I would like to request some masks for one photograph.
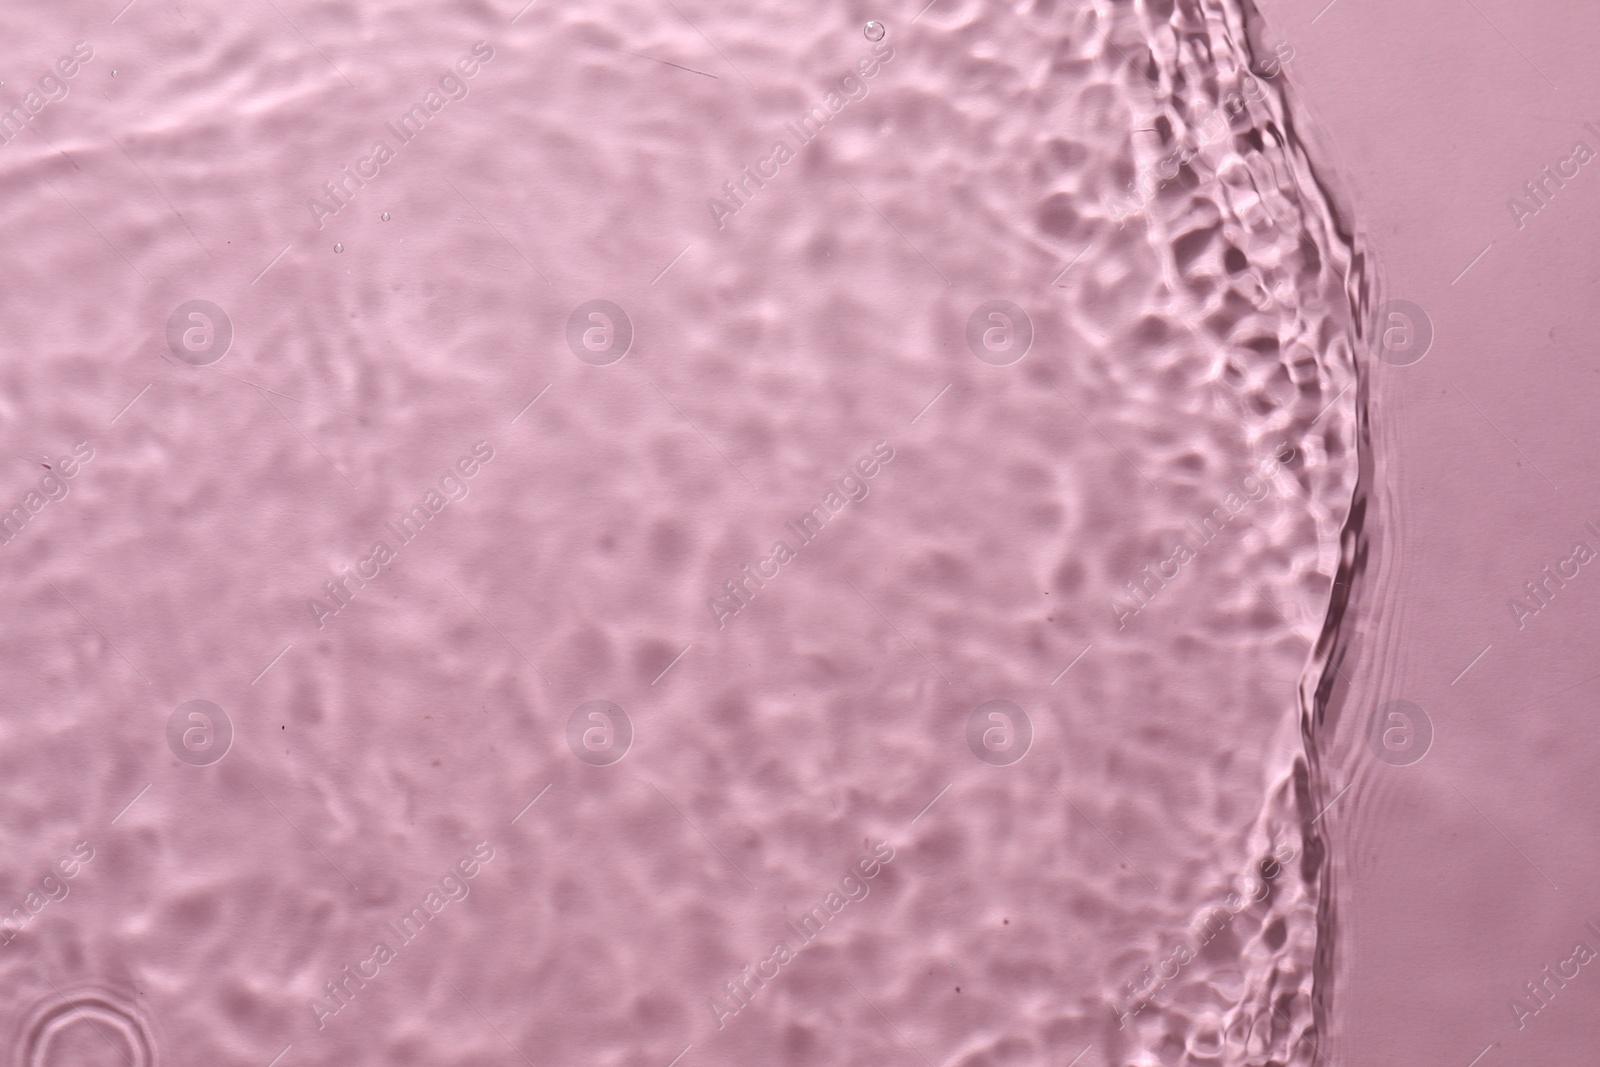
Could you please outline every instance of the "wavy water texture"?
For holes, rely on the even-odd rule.
[[[1333,572],[1331,585],[1308,588],[1307,609],[1326,611],[1299,685],[1300,746],[1281,757],[1250,840],[1252,868],[1267,905],[1247,926],[1228,919],[1233,942],[1219,946],[1216,906],[1195,912],[1188,939],[1203,959],[1197,977],[1213,996],[1136,1001],[1140,1015],[1155,1010],[1122,1053],[1127,1062],[1214,1063],[1258,1067],[1313,1063],[1324,1054],[1317,1045],[1329,1031],[1336,946],[1332,864],[1317,821],[1331,799],[1322,752],[1335,724],[1353,591],[1360,585],[1372,543],[1367,511],[1372,476],[1367,387],[1360,360],[1369,295],[1363,253],[1297,130],[1284,65],[1293,48],[1272,40],[1252,3],[1180,2],[1124,7],[1107,19],[1107,44],[1148,75],[1151,105],[1139,118],[1154,136],[1138,144],[1136,174],[1178,172],[1156,197],[1143,196],[1136,179],[1124,204],[1142,205],[1152,245],[1168,252],[1167,271],[1189,283],[1193,321],[1236,356],[1226,369],[1231,380],[1261,383],[1241,397],[1247,421],[1300,443],[1317,478],[1306,490],[1320,548],[1318,573]],[[1297,861],[1279,865],[1274,842],[1299,841]],[[1294,382],[1298,397],[1262,387],[1276,377]],[[1178,150],[1193,163],[1163,169]],[[1229,116],[1227,137],[1217,136],[1217,114]],[[1144,88],[1131,80],[1130,95],[1139,99]],[[1119,13],[1130,27],[1119,41]]]
[[[26,358],[0,364],[5,501],[48,495],[0,550],[15,605],[2,636],[15,713],[0,721],[6,852],[0,863],[0,1017],[19,1063],[586,1063],[641,1067],[925,1061],[946,1067],[1311,1064],[1326,1033],[1333,927],[1318,811],[1329,795],[1317,748],[1335,718],[1366,539],[1362,261],[1296,135],[1275,42],[1224,0],[1114,2],[941,0],[921,13],[608,0],[585,4],[163,6],[143,0],[103,26],[70,89],[0,148],[0,227],[13,269],[0,308]],[[0,13],[7,92],[85,33],[58,4]],[[168,324],[193,299],[228,316],[232,347],[205,363]],[[1021,310],[1032,347],[997,358],[990,303]],[[998,707],[1027,728],[1028,745],[997,759],[983,709]],[[588,344],[595,305],[627,315],[624,352]],[[200,760],[185,739],[226,726],[228,744]]]

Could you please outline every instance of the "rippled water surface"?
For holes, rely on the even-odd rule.
[[[857,1064],[1312,1064],[1326,1022],[1318,734],[1362,533],[1363,267],[1285,108],[1289,49],[1230,3],[935,3],[922,10],[668,4],[199,5],[13,7],[0,37],[0,166],[10,357],[0,366],[7,678],[0,1022],[18,1064],[348,1063]]]

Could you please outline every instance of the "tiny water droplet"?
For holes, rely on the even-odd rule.
[[[390,213],[384,212],[381,216],[381,221],[390,221],[391,217]]]
[[[333,247],[334,253],[341,253],[344,251],[344,247],[342,243],[336,243]]]
[[[886,28],[883,23],[876,21],[870,21],[865,24],[864,33],[867,39],[874,41],[878,41],[883,39],[886,33]]]

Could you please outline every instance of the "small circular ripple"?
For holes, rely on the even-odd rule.
[[[81,1036],[96,1045],[112,1044],[119,1054],[113,1060],[134,1067],[154,1067],[154,1045],[149,1027],[133,1008],[100,989],[53,998],[38,1009],[23,1028],[17,1062],[24,1067],[65,1067]],[[80,1028],[84,1031],[83,1035],[73,1032]]]

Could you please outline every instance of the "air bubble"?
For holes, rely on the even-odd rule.
[[[864,33],[867,39],[874,41],[879,41],[883,39],[886,33],[886,28],[883,23],[876,21],[870,21],[865,24]]]
[[[340,243],[336,243],[333,247],[333,251],[336,253],[342,253],[344,250],[344,246]]]
[[[381,221],[385,222],[390,221],[391,217],[390,213],[386,212],[381,214]]]

